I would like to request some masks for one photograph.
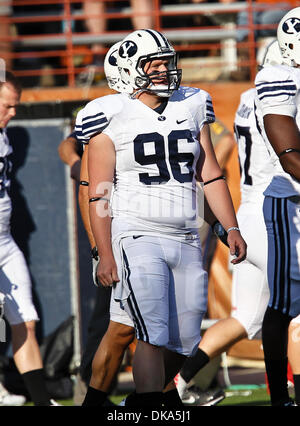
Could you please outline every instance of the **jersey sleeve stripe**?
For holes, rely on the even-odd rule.
[[[265,84],[266,86],[269,85],[274,85],[281,84],[283,85],[289,83],[294,83],[294,81],[292,80],[287,80],[285,81],[276,81],[266,82],[258,83],[257,82],[256,87],[264,86]]]
[[[82,132],[85,136],[91,132],[91,131],[99,129],[103,129],[107,126],[108,122],[106,118],[104,119],[96,120],[87,124],[83,124],[82,128]]]
[[[279,86],[267,86],[269,87],[264,86],[261,88],[257,90],[258,95],[262,94],[266,92],[272,92],[284,90],[287,91],[291,91],[292,93],[290,94],[295,94],[296,92],[296,85],[283,85]]]
[[[259,100],[261,100],[268,97],[274,97],[283,95],[292,96],[290,95],[295,95],[295,93],[287,92],[278,92],[276,93],[270,94],[270,93],[263,96],[259,96]]]
[[[76,125],[75,128],[75,132],[77,140],[81,141],[81,142],[85,143],[85,139],[83,135],[82,134],[82,127],[78,125]]]
[[[82,124],[82,128],[83,130],[87,129],[96,125],[101,125],[108,122],[106,117],[101,117],[103,118],[100,118],[88,121],[89,122],[83,122]]]
[[[100,120],[97,122],[93,122],[94,125],[91,124],[82,126],[83,127],[77,126],[75,127],[76,137],[79,141],[84,143],[88,143],[89,139],[94,135],[100,133],[107,127],[108,123],[109,122],[105,119],[106,120]]]
[[[83,133],[85,138],[91,138],[92,136],[102,132],[105,128],[108,125],[103,125],[105,126],[95,126],[91,128],[87,131],[84,131]]]
[[[102,112],[92,115],[86,116],[82,118],[82,122],[90,121],[91,120],[95,119],[99,117],[105,117],[105,114]]]
[[[213,122],[215,121],[215,117],[213,105],[211,100],[209,98],[206,102],[206,120],[209,122]]]

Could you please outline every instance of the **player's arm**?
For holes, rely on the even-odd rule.
[[[236,142],[233,135],[229,132],[230,133],[226,133],[215,147],[214,149],[218,163],[221,169],[224,170],[232,152],[236,145]]]
[[[80,167],[81,159],[77,151],[77,141],[75,137],[69,136],[61,142],[58,148],[58,153],[61,160],[66,164],[70,166],[70,176],[74,179],[79,182],[80,176]]]
[[[224,170],[228,161],[233,150],[236,146],[236,142],[234,136],[226,127],[220,120],[216,119],[216,121],[210,124],[210,128],[211,138],[214,149],[218,163],[222,170]]]
[[[279,158],[281,164],[285,172],[289,173],[292,177],[298,181],[300,181],[300,133],[294,118],[286,115],[266,114],[264,117],[264,123],[265,131],[270,142]]]
[[[119,281],[117,273],[117,267],[114,259],[111,242],[111,219],[109,205],[109,201],[113,184],[115,165],[115,153],[114,146],[110,138],[106,135],[102,133],[97,135],[90,140],[88,152],[89,200],[89,211],[92,234],[93,234],[100,258],[100,262],[97,271],[98,280],[105,286],[110,286],[115,282]]]
[[[91,247],[92,248],[96,247],[95,240],[92,233],[89,214],[89,199],[88,188],[89,184],[88,169],[88,145],[86,145],[83,154],[81,161],[80,178],[80,183],[78,193],[78,201],[82,219]]]
[[[231,228],[238,228],[238,225],[230,193],[226,181],[220,177],[222,177],[222,171],[216,159],[215,153],[211,142],[209,126],[206,123],[202,128],[200,135],[201,154],[197,166],[197,175],[199,180],[204,182],[204,193],[209,206],[213,213],[227,232]],[[246,255],[246,244],[238,230],[234,229],[229,231],[227,240],[229,245],[231,255],[236,255],[236,258],[232,260],[232,263],[238,263],[245,259]]]

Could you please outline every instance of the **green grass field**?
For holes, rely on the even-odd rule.
[[[233,386],[225,391],[226,397],[223,401],[220,402],[219,406],[266,406],[270,405],[270,399],[265,386],[252,386],[254,387],[248,386],[243,388],[242,386]]]
[[[269,396],[264,385],[260,386],[242,385],[237,385],[229,388],[225,390],[226,398],[217,405],[218,406],[258,406],[270,406]],[[126,395],[118,395],[111,397],[112,403],[119,404]],[[72,399],[68,400],[57,401],[61,404],[65,406],[74,406]],[[29,403],[25,405],[29,406],[33,404]]]
[[[264,385],[262,386],[250,386],[246,385],[245,387],[241,386],[233,386],[230,388],[225,390],[226,398],[216,406],[266,406],[270,405],[269,400],[269,396]],[[120,396],[115,396],[110,399],[117,404],[124,398],[124,395]]]

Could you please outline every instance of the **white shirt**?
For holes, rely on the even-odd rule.
[[[240,182],[241,196],[241,203],[247,203],[262,204],[264,198],[263,193],[270,182],[273,175],[273,167],[270,156],[267,150],[255,112],[255,97],[256,89],[252,88],[242,93],[237,111],[235,117],[234,125],[235,129],[235,136],[238,144],[238,148],[241,176]]]
[[[255,83],[257,92],[255,101],[257,106],[257,116],[267,148],[270,154],[272,163],[274,168],[274,175],[270,184],[265,191],[265,195],[282,198],[299,195],[300,191],[300,183],[295,180],[290,174],[286,173],[282,167],[278,157],[268,139],[264,130],[263,121],[264,115],[269,114],[287,115],[295,118],[297,124],[299,129],[300,123],[300,113],[299,109],[300,101],[300,69],[295,68],[285,65],[266,66],[256,75]]]

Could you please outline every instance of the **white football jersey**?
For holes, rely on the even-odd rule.
[[[116,157],[115,184],[111,199],[111,207],[113,219],[113,229],[119,228],[118,232],[135,231],[145,233],[164,233],[176,235],[185,234],[197,228],[197,210],[195,168],[200,154],[200,145],[197,138],[204,124],[214,122],[214,112],[210,95],[204,91],[196,88],[182,87],[170,97],[164,110],[160,114],[140,101],[123,95],[116,95],[108,101],[113,102],[108,112],[113,111],[113,115],[108,117],[103,114],[103,103],[100,112],[98,103],[94,101],[82,110],[82,132],[87,139],[98,133],[102,132],[109,136],[115,145]]]
[[[0,133],[0,226],[1,224],[0,231],[1,233],[3,229],[8,227],[10,223],[11,211],[11,201],[9,196],[6,189],[10,187],[10,180],[8,174],[11,168],[11,164],[8,157],[12,152],[12,148],[9,142],[5,128]]]
[[[258,204],[262,204],[264,198],[263,193],[270,182],[273,174],[273,167],[270,156],[265,145],[257,119],[255,112],[255,97],[256,89],[252,88],[242,93],[237,111],[235,117],[234,125],[235,135],[238,145],[238,150],[240,166],[240,172],[241,176],[240,180],[241,198],[242,203],[248,202]]]
[[[290,67],[286,65],[266,66],[257,74],[255,81],[256,89],[256,94],[257,116],[267,148],[270,154],[274,169],[273,177],[270,184],[265,191],[265,195],[276,197],[287,197],[300,194],[300,183],[293,179],[292,176],[284,171],[278,158],[265,133],[263,123],[263,115],[270,114],[287,115],[295,118],[299,129],[300,127],[300,113],[299,109],[300,103],[300,69]]]

